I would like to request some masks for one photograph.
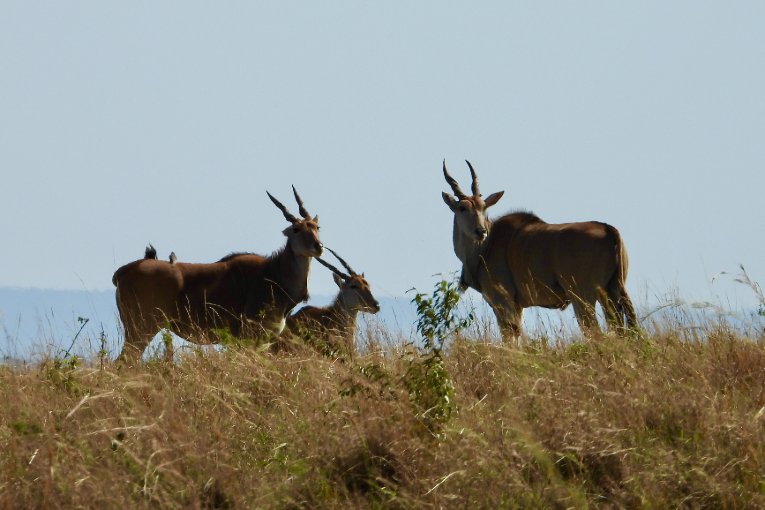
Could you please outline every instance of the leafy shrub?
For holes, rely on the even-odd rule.
[[[58,356],[44,363],[43,370],[45,378],[55,386],[63,389],[69,393],[75,394],[79,393],[79,385],[75,376],[76,371],[81,364],[81,360],[76,356],[72,356],[58,357]]]
[[[460,298],[457,282],[443,279],[437,282],[431,295],[416,292],[412,302],[416,304],[418,317],[416,329],[422,338],[424,353],[410,358],[408,369],[403,379],[411,400],[418,412],[418,417],[431,433],[437,434],[439,429],[448,422],[455,408],[454,401],[454,386],[451,376],[446,368],[442,354],[446,341],[469,326],[474,319],[473,313],[469,312],[466,316],[461,316],[457,309]]]
[[[416,303],[418,317],[417,322],[417,331],[422,336],[424,348],[432,352],[439,352],[443,349],[445,341],[454,335],[467,328],[474,320],[474,315],[472,311],[468,312],[466,316],[461,316],[457,309],[460,299],[457,283],[453,280],[449,281],[443,279],[434,285],[434,290],[430,296],[417,292],[411,302]]]

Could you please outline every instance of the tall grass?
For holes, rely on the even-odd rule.
[[[264,349],[235,348],[187,353],[175,364],[152,361],[137,369],[120,369],[96,359],[54,358],[35,365],[0,368],[0,508],[582,508],[586,507],[665,508],[763,508],[765,500],[765,338],[737,333],[722,325],[694,331],[665,327],[641,340],[612,336],[553,345],[537,339],[517,348],[460,335],[440,355],[453,387],[453,406],[435,434],[410,389],[412,360],[422,355],[411,348],[367,340],[372,349],[347,362],[325,358],[306,348],[274,355]]]

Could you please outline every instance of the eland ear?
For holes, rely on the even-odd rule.
[[[454,211],[456,207],[458,200],[454,198],[449,194],[445,192],[442,192],[442,196],[443,200],[450,209],[450,210]]]
[[[485,207],[487,208],[496,204],[502,197],[504,193],[504,191],[500,191],[492,194],[487,197],[484,201],[485,203]]]
[[[319,222],[319,218],[318,214],[313,217],[313,221],[318,224]]]
[[[341,276],[335,273],[333,273],[333,278],[336,284],[340,287],[342,287],[344,280]]]
[[[290,235],[293,231],[294,226],[288,226],[290,227],[286,227],[282,232],[284,236],[289,237]]]

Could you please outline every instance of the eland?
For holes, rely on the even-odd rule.
[[[233,253],[213,263],[190,263],[176,262],[174,253],[169,262],[156,260],[156,250],[148,246],[144,258],[118,268],[113,277],[119,314],[124,328],[125,342],[119,361],[138,360],[154,336],[165,328],[195,343],[202,344],[219,343],[219,332],[225,330],[236,337],[245,334],[280,334],[291,310],[299,303],[308,299],[308,280],[311,259],[323,254],[323,246],[319,238],[318,216],[311,217],[293,185],[293,192],[302,218],[292,215],[282,203],[268,193],[269,198],[279,208],[290,225],[283,232],[287,239],[283,247],[269,256],[246,253]]]
[[[466,161],[472,177],[471,196],[464,193],[457,182],[448,172],[444,160],[443,173],[454,194],[442,193],[443,200],[453,213],[453,244],[455,253],[462,263],[461,288],[470,287],[481,293],[495,313],[503,338],[516,338],[520,335],[523,309],[533,306],[558,309],[573,305],[577,320],[584,333],[599,332],[595,311],[596,301],[603,307],[609,327],[614,329],[637,328],[637,320],[634,308],[625,288],[628,264],[627,253],[619,231],[613,226],[596,221],[556,224],[549,224],[530,212],[514,212],[489,221],[486,210],[499,201],[505,191],[491,194],[484,199],[480,192],[477,174],[470,163]]]
[[[376,313],[381,309],[379,303],[372,294],[370,286],[363,274],[356,273],[343,258],[331,249],[327,248],[340,262],[349,273],[345,273],[326,261],[317,257],[317,261],[332,271],[334,280],[340,289],[331,305],[325,307],[305,306],[287,319],[287,330],[310,341],[319,339],[329,353],[354,356],[355,350],[355,337],[357,316],[359,312]]]

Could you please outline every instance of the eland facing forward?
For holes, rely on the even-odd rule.
[[[224,329],[236,336],[248,334],[280,333],[284,326],[286,317],[297,304],[308,299],[308,280],[311,258],[323,254],[323,246],[319,238],[318,217],[311,217],[293,186],[293,191],[302,218],[295,217],[273,195],[267,194],[291,225],[282,232],[288,238],[284,247],[270,256],[251,254],[231,254],[214,263],[177,263],[173,255],[169,261],[156,260],[156,251],[148,248],[144,258],[120,267],[113,276],[118,309],[124,329],[125,343],[119,361],[138,360],[158,330],[165,328],[193,342],[200,344],[218,343],[217,331]]]
[[[533,306],[562,309],[572,304],[579,324],[585,334],[599,331],[595,313],[596,301],[603,307],[609,327],[619,329],[637,327],[636,313],[625,287],[628,263],[626,250],[618,230],[610,225],[596,221],[558,224],[548,224],[532,213],[524,212],[511,213],[489,222],[486,210],[497,203],[505,192],[501,191],[483,198],[479,190],[478,178],[471,164],[467,162],[472,176],[471,195],[466,195],[448,172],[444,161],[443,175],[455,194],[442,193],[443,200],[454,214],[453,241],[455,253],[462,263],[461,286],[470,287],[481,293],[495,313],[504,339],[515,338],[521,334],[522,309]]]
[[[320,263],[332,271],[334,280],[339,287],[339,291],[332,304],[326,307],[305,306],[287,319],[287,329],[292,333],[311,341],[319,340],[322,347],[332,355],[348,355],[352,357],[355,353],[355,337],[357,316],[359,312],[377,313],[380,309],[379,303],[372,294],[370,286],[363,274],[356,273],[347,262],[331,249],[327,248],[341,263],[348,272],[347,274],[320,258],[315,259]]]

